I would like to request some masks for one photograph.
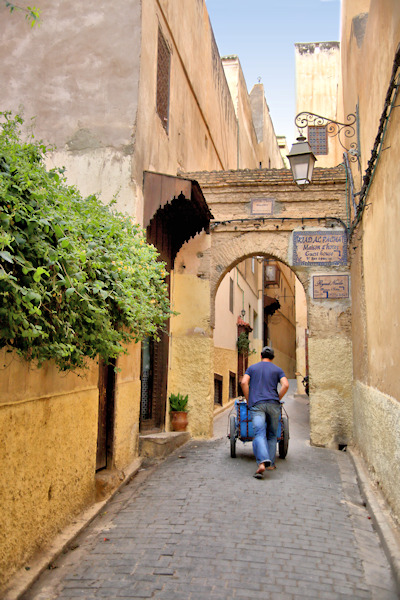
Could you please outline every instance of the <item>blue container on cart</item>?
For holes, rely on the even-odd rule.
[[[241,439],[246,438],[253,438],[254,436],[253,428],[252,424],[250,411],[248,409],[247,402],[244,400],[235,400],[238,422],[240,428],[240,432],[239,436]]]
[[[247,402],[244,400],[235,400],[235,403],[239,428],[239,436],[242,441],[245,441],[247,438],[252,439],[254,435],[250,411],[248,409]],[[281,419],[280,419],[277,432],[278,441],[281,437],[282,425]]]

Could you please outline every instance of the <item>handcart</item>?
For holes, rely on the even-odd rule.
[[[244,443],[253,440],[254,435],[250,412],[246,400],[241,396],[235,400],[233,411],[229,416],[228,427],[228,434],[227,436],[230,440],[230,454],[232,458],[236,458],[236,444],[237,438]],[[279,421],[277,440],[279,457],[283,459],[287,456],[289,441],[289,418],[282,401],[280,404],[281,410],[280,423]]]

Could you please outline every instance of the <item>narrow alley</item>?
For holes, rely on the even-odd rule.
[[[162,600],[243,599],[283,600],[312,599],[353,599],[394,600],[398,597],[389,566],[360,495],[352,462],[349,453],[309,446],[308,398],[288,392],[286,406],[290,420],[290,445],[286,460],[278,459],[276,471],[271,472],[260,481],[252,477],[255,465],[250,444],[237,443],[237,459],[231,459],[226,434],[229,410],[215,418],[214,439],[207,441],[191,441],[160,463],[147,466],[109,502],[104,511],[70,546],[70,551],[60,557],[23,596],[23,600],[145,598]]]

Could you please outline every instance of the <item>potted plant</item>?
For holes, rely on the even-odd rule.
[[[185,431],[187,427],[188,423],[187,413],[188,411],[187,405],[188,403],[188,395],[184,396],[180,393],[176,394],[172,394],[169,396],[169,400],[171,419],[171,426],[173,431]]]

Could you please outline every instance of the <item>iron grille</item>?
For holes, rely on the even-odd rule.
[[[221,407],[223,402],[222,400],[223,380],[222,376],[218,375],[219,374],[214,374],[214,404],[221,405]]]
[[[235,398],[236,396],[236,374],[232,372],[229,372],[229,398]]]
[[[157,69],[157,95],[156,100],[157,108],[157,112],[164,128],[168,133],[169,115],[169,103],[170,81],[170,74],[171,56],[169,48],[160,28],[158,29],[158,46]]]

